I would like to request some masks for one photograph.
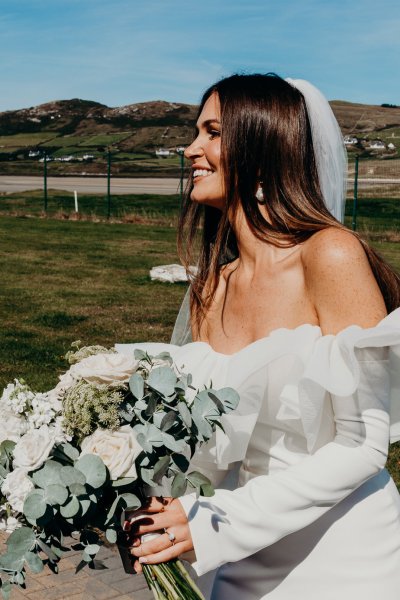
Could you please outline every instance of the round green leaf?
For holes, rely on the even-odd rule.
[[[116,530],[112,529],[107,529],[105,533],[107,541],[112,544],[116,543],[117,539],[117,534]]]
[[[91,544],[85,547],[85,551],[91,556],[95,556],[99,550],[100,548],[101,547],[97,544]]]
[[[75,483],[77,484],[71,484],[69,487],[71,494],[75,496],[81,496],[86,495],[87,491],[85,486],[79,483]]]
[[[55,484],[51,484],[53,485],[48,485],[45,489],[45,500],[48,504],[53,505],[63,505],[67,501],[68,497],[68,489],[61,485]]]
[[[65,466],[61,468],[60,475],[62,483],[66,486],[70,486],[78,483],[83,485],[86,483],[86,479],[83,473],[79,470],[71,466]]]
[[[37,520],[45,514],[47,505],[44,496],[44,491],[37,489],[32,492],[26,497],[23,508],[23,511],[28,520]]]
[[[40,573],[43,569],[44,567],[43,562],[40,557],[37,553],[29,552],[25,554],[25,559],[31,571],[35,574]]]
[[[67,519],[76,516],[80,509],[80,504],[78,499],[74,496],[73,496],[69,502],[65,505],[60,507],[60,511],[61,515]]]
[[[92,488],[96,489],[101,487],[107,479],[107,470],[101,458],[93,454],[85,454],[75,463],[75,467],[84,474],[85,480]]]
[[[26,552],[30,551],[33,547],[37,538],[31,528],[26,527],[22,527],[17,529],[12,533],[10,535],[6,541],[7,546],[9,552],[16,552],[22,555]]]
[[[141,504],[140,500],[134,494],[128,493],[124,493],[119,496],[119,497],[124,504],[124,508],[134,510],[140,508]]]
[[[35,484],[41,488],[45,488],[47,486],[51,484],[61,484],[60,472],[62,467],[59,463],[53,460],[48,460],[42,468],[34,472],[31,476]]]

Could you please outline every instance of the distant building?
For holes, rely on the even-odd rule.
[[[358,140],[359,141],[357,137],[349,136],[351,135],[346,135],[343,140],[345,145],[354,145],[358,144]]]
[[[155,153],[157,157],[168,157],[170,154],[170,150],[162,148],[160,148],[156,150]]]
[[[370,149],[380,150],[384,150],[386,149],[386,145],[381,141],[379,140],[375,140],[371,142],[369,146]]]

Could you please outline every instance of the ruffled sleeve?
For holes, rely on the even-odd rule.
[[[301,419],[307,441],[308,450],[312,452],[317,444],[322,423],[325,403],[327,393],[340,397],[352,396],[357,390],[360,383],[361,366],[365,367],[369,379],[368,383],[371,391],[377,386],[387,385],[387,391],[390,395],[390,418],[391,422],[390,439],[392,443],[400,439],[400,308],[391,313],[375,327],[364,329],[358,326],[350,326],[336,335],[324,335],[315,341],[311,354],[305,365],[304,373],[296,389],[292,389],[291,394],[281,394],[281,409],[277,418],[283,420],[293,418]],[[387,373],[387,377],[383,377],[383,371]]]

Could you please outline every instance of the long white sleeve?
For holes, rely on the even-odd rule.
[[[384,468],[386,460],[389,440],[389,372],[387,360],[375,361],[360,361],[360,381],[356,392],[350,397],[331,396],[335,419],[336,433],[334,439],[295,465],[273,474],[254,477],[244,486],[233,491],[219,489],[211,499],[197,498],[192,494],[182,497],[181,501],[188,517],[196,555],[195,570],[201,575],[225,563],[238,561],[276,542],[283,537],[307,526]]]

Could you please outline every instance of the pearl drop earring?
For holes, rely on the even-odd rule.
[[[264,193],[262,187],[262,182],[260,182],[256,191],[255,196],[259,204],[265,204],[265,200]]]

